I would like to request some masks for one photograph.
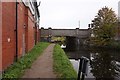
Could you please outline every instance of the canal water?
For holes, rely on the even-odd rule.
[[[83,56],[89,59],[88,71],[87,74],[86,78],[88,78],[94,80],[120,80],[120,51],[114,50],[110,50],[109,48],[109,50],[101,48],[97,49],[99,48],[94,49],[96,48],[91,48],[83,46],[78,47],[80,48],[74,49],[68,49],[64,48],[64,50],[69,58],[74,67],[74,68],[78,73],[79,65],[79,61],[80,61],[79,59]]]

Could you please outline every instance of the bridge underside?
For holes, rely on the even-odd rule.
[[[88,38],[80,39],[82,38],[68,36],[66,38],[66,47],[67,49],[74,50],[79,49],[79,47],[85,45],[85,43]]]
[[[65,46],[66,44],[66,49],[74,50],[79,49],[80,45],[81,47],[87,39],[88,38],[80,38],[73,36],[63,36],[66,37]],[[46,42],[52,42],[52,39],[51,41],[52,37],[41,37],[41,41]],[[57,37],[63,37],[61,36],[54,36]]]
[[[66,38],[66,48],[72,50],[74,50],[78,47],[76,47],[78,43],[78,41],[76,37],[72,37],[68,36]]]

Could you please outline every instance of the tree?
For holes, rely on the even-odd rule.
[[[93,21],[92,19],[92,27],[91,27],[93,31],[94,39],[94,40],[96,44],[101,46],[102,45],[106,45],[110,43],[114,38],[116,34],[116,31],[118,20],[115,13],[112,9],[113,8],[109,9],[108,7],[103,7],[103,8],[99,10],[97,16],[96,15]]]

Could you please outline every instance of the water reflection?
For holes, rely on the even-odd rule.
[[[87,47],[81,47],[78,49],[73,50],[73,47],[71,51],[71,49],[64,49],[64,50],[67,54],[69,58],[70,59],[76,59],[76,60],[81,58],[83,56],[88,57],[86,58],[90,59],[89,49],[88,51]]]
[[[65,51],[70,59],[72,63],[73,64],[75,69],[78,70],[78,64],[76,61],[76,59],[80,59],[79,58],[82,56],[84,56],[90,59],[89,69],[88,74],[89,77],[87,78],[94,78],[94,76],[96,80],[107,80],[105,79],[109,80],[107,79],[112,80],[120,80],[120,52],[118,51],[101,49],[95,49],[87,50],[90,49],[86,47],[83,47],[79,48],[79,50],[71,51],[70,52],[67,48],[67,52],[65,49]],[[78,62],[80,61],[77,60]]]
[[[94,74],[92,75],[96,77],[96,80],[99,78],[109,78],[113,79],[116,75],[116,71],[115,73],[116,68],[115,65],[112,64],[115,63],[114,57],[110,55],[111,54],[105,51],[102,51],[98,53],[95,53],[92,55],[93,59],[92,59],[90,64],[92,69],[91,68],[91,72]]]

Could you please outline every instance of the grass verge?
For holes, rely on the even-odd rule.
[[[58,77],[59,78],[64,80],[68,79],[66,80],[76,80],[77,78],[77,73],[74,69],[71,63],[63,50],[64,49],[60,49],[62,48],[57,44],[56,46],[55,44],[53,55],[54,63],[53,67],[54,65],[54,70]]]
[[[26,54],[24,54],[26,55],[22,57],[16,62],[8,68],[5,72],[2,77],[5,78],[20,78],[24,73],[25,69],[26,69],[30,68],[32,64],[37,58],[38,57],[41,55],[44,50],[45,49],[46,49],[49,44],[49,43],[40,42],[40,44],[39,42],[36,46],[35,45],[33,49]]]

